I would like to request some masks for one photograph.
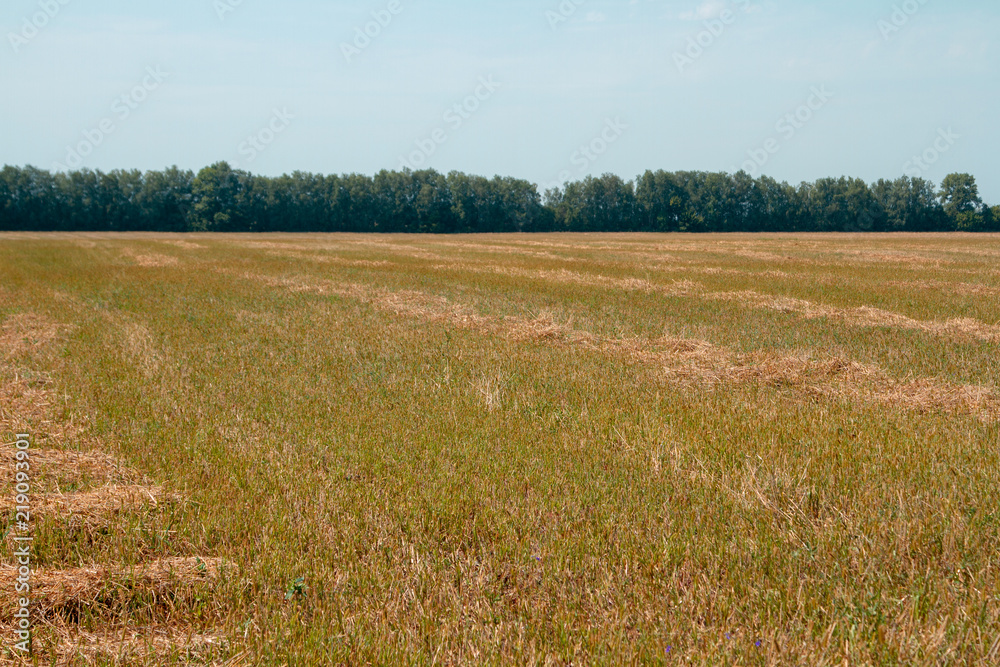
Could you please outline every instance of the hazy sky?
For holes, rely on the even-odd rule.
[[[852,175],[871,180],[918,174],[938,182],[950,171],[973,172],[988,203],[1000,203],[1000,4],[995,0],[619,0],[381,0],[354,2],[307,0],[4,0],[1,7],[0,84],[7,100],[0,110],[0,164],[156,169],[175,164],[192,170],[223,159],[256,173],[272,175],[298,170],[338,173],[417,167],[523,177],[542,185],[609,171],[631,179],[646,169],[732,171],[743,168],[794,183],[824,176]]]

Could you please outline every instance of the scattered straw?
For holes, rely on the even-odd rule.
[[[159,347],[153,340],[151,332],[145,325],[129,320],[122,320],[118,332],[122,340],[123,347],[132,360],[135,367],[148,379],[152,377],[161,368],[163,355]]]
[[[497,318],[477,314],[471,307],[412,290],[394,292],[374,290],[360,285],[309,282],[301,279],[281,279],[251,274],[243,274],[272,285],[324,294],[336,294],[359,299],[398,315],[506,336],[516,341],[529,340],[567,344],[659,366],[666,375],[681,382],[753,384],[793,388],[806,395],[838,397],[920,411],[937,410],[970,414],[989,421],[1000,419],[1000,396],[992,388],[954,385],[932,377],[903,383],[891,378],[880,368],[837,357],[815,358],[810,354],[781,355],[765,352],[739,356],[703,340],[667,337],[656,340],[602,338],[558,322],[547,311],[532,319],[513,317]],[[996,336],[993,328],[974,321],[953,320],[943,324],[920,322],[881,310],[864,308],[840,310],[797,299],[746,292],[710,295],[810,317],[833,316],[854,323],[902,326],[977,337]]]
[[[53,342],[67,328],[45,317],[30,313],[12,315],[6,318],[0,326],[0,359],[16,357],[27,352],[36,351]]]
[[[668,284],[657,284],[645,279],[633,277],[618,278],[593,274],[588,274],[562,269],[554,270],[528,269],[487,265],[455,264],[437,264],[429,268],[452,270],[458,269],[476,273],[489,273],[556,283],[583,285],[631,291],[639,291],[651,293],[658,293],[668,296],[689,296],[704,291],[704,285],[688,280],[678,281]]]
[[[61,415],[50,377],[45,373],[24,368],[19,365],[19,360],[26,355],[52,352],[52,344],[69,328],[47,318],[30,313],[10,316],[0,324],[0,430],[11,431],[29,431],[40,439],[56,438],[64,440],[77,434],[80,428],[77,424]]]
[[[55,628],[51,625],[46,629],[52,632],[56,639],[57,667],[86,664],[162,664],[174,656],[180,656],[184,664],[213,665],[232,667],[251,663],[237,660],[214,660],[210,657],[215,651],[224,650],[229,646],[226,637],[220,634],[207,634],[170,626],[125,627],[121,628],[110,627],[99,632],[84,631],[74,627]]]
[[[33,479],[40,482],[48,478],[85,478],[96,479],[108,482],[135,479],[137,474],[113,458],[99,452],[66,451],[47,449],[32,449],[30,453],[30,465]],[[8,483],[14,480],[16,449],[8,447],[0,449],[0,484]]]
[[[162,559],[128,568],[97,565],[61,570],[41,569],[33,571],[31,576],[33,612],[36,618],[72,617],[80,608],[114,608],[127,605],[130,598],[141,592],[171,594],[193,586],[215,583],[228,567],[220,558],[187,557]],[[18,576],[17,567],[5,564],[0,566],[0,585],[11,591]],[[9,623],[15,607],[14,599],[10,597],[0,603],[0,623]]]
[[[1000,341],[1000,326],[986,324],[970,318],[953,319],[942,322],[917,320],[901,314],[872,307],[838,308],[795,298],[763,294],[752,291],[713,293],[705,296],[716,299],[734,301],[754,307],[766,308],[780,312],[798,314],[808,319],[823,318],[838,320],[853,326],[898,328],[928,332],[939,336],[966,340],[971,339],[995,342]]]
[[[56,419],[57,407],[57,400],[47,382],[33,379],[28,376],[17,374],[12,378],[0,380],[0,429],[13,432],[31,432],[36,438],[53,439],[63,441],[76,435],[80,429],[74,421]]]
[[[473,243],[451,242],[440,242],[435,245],[462,250],[469,250],[476,253],[489,254],[501,254],[516,255],[526,257],[535,257],[543,259],[571,262],[576,262],[583,261],[579,258],[559,255],[548,251],[542,251],[528,250],[522,247],[506,245],[490,245]]]
[[[881,263],[890,262],[908,265],[937,266],[953,263],[952,261],[927,256],[905,251],[881,251],[859,250],[844,250],[839,253],[848,261],[854,261],[860,263]]]
[[[160,503],[177,501],[181,498],[173,494],[167,494],[159,487],[150,487],[139,485],[108,485],[91,491],[64,494],[56,493],[34,494],[31,499],[33,516],[36,520],[48,517],[56,517],[73,526],[83,525],[92,526],[108,525],[113,518],[124,512],[151,507],[156,508]],[[0,512],[10,512],[14,510],[15,505],[13,496],[0,496]]]
[[[344,266],[367,268],[383,268],[388,266],[392,266],[392,262],[385,260],[362,260],[350,259],[334,256],[322,256],[316,258],[316,261]]]
[[[176,600],[195,586],[211,585],[219,577],[223,562],[212,558],[165,558],[128,570],[102,565],[63,570],[32,571],[32,616],[37,622],[34,645],[46,647],[46,664],[122,663],[183,654],[199,655],[224,646],[222,637],[186,631],[182,619],[168,628],[115,628],[115,623],[139,601],[148,606],[150,598],[170,608],[163,611],[172,615]],[[61,411],[51,380],[46,374],[19,368],[16,360],[24,355],[47,351],[66,327],[33,313],[7,317],[0,325],[0,429],[7,431],[30,431],[36,439],[29,459],[34,486],[31,505],[33,521],[54,519],[73,527],[109,527],[122,520],[123,513],[153,509],[161,504],[180,500],[179,496],[136,483],[141,477],[106,454],[46,448],[46,440],[63,441],[83,430]],[[146,326],[114,317],[115,330],[123,334],[123,345],[144,369],[160,359]],[[16,473],[14,447],[0,447],[0,484],[10,486]],[[0,598],[0,632],[13,637],[14,595]],[[98,632],[86,632],[77,626],[83,611],[105,613],[107,624]],[[59,493],[59,484],[67,480],[105,483],[101,488],[77,493]],[[10,562],[0,563],[0,587],[13,592],[18,572]],[[13,494],[0,494],[0,510],[12,519],[16,501]],[[12,546],[12,534],[3,541],[8,551]],[[40,492],[54,487],[56,492]]]
[[[542,311],[538,316],[532,319],[513,317],[505,318],[500,325],[503,332],[513,340],[518,341],[557,341],[567,343],[593,345],[597,338],[586,332],[577,330],[572,328],[571,322],[563,323],[558,322],[550,311]]]
[[[375,306],[388,310],[398,315],[405,315],[427,321],[440,321],[448,323],[459,328],[485,328],[490,326],[491,320],[478,315],[470,308],[449,303],[447,299],[414,291],[406,290],[393,292],[389,291],[376,292],[367,296],[367,300]]]
[[[821,359],[813,359],[809,354],[797,355],[776,355],[768,353],[755,353],[743,358],[735,365],[727,369],[727,374],[730,378],[738,381],[773,386],[785,386],[801,388],[826,386],[836,382],[862,383],[882,376],[882,372],[875,367],[836,357]]]
[[[753,271],[742,269],[715,267],[706,267],[704,268],[691,268],[690,271],[707,275],[728,275],[753,278],[764,277],[783,279],[793,278],[793,274],[779,270]]]
[[[867,306],[852,308],[838,308],[791,297],[763,294],[753,291],[729,292],[706,292],[702,284],[687,279],[663,285],[639,278],[617,278],[579,273],[564,269],[554,270],[531,270],[514,267],[496,267],[461,266],[463,270],[492,273],[554,282],[597,286],[617,289],[650,292],[676,297],[695,296],[710,299],[737,301],[755,307],[771,309],[780,312],[798,314],[809,319],[825,317],[839,320],[854,326],[898,328],[923,331],[944,337],[990,341],[1000,341],[1000,326],[986,324],[970,318],[953,319],[943,322],[923,321],[882,309]],[[792,274],[778,271],[755,273],[729,269],[707,268],[704,273],[732,273],[788,279]],[[432,268],[454,269],[456,265],[436,265]]]
[[[969,385],[959,385],[934,378],[903,381],[892,379],[882,368],[838,357],[814,358],[809,353],[782,356],[764,352],[758,352],[748,356],[726,370],[726,376],[733,381],[796,389],[802,393],[833,398],[842,397],[859,401],[899,407],[918,412],[933,412],[938,411],[977,416],[986,421],[1000,420],[1000,395],[992,388]]]
[[[161,243],[184,249],[202,249],[206,247],[204,245],[184,240],[165,240],[160,240]]]
[[[126,248],[122,250],[122,255],[127,258],[132,260],[136,265],[146,268],[157,268],[174,266],[180,263],[177,257],[155,253],[139,253],[130,248]]]
[[[787,256],[776,254],[772,252],[742,249],[736,250],[726,251],[724,254],[761,261],[770,262],[777,262],[796,261],[795,259]]]
[[[1000,421],[1000,395],[993,389],[981,386],[946,383],[933,379],[925,378],[902,383],[894,383],[876,390],[874,394],[875,398],[886,405],[897,405],[920,412],[942,411],[977,416],[986,421],[993,422]]]
[[[157,586],[163,586],[178,581],[187,583],[213,581],[217,580],[231,565],[219,558],[193,557],[177,557],[163,558],[141,566],[137,571],[141,580]]]
[[[909,290],[940,291],[966,296],[1000,296],[1000,287],[994,287],[980,284],[959,282],[955,283],[929,280],[914,280],[910,281],[892,281],[885,283],[885,285]]]
[[[393,265],[391,261],[385,260],[352,259],[335,255],[321,254],[324,248],[317,248],[310,251],[306,251],[291,249],[269,249],[266,254],[276,257],[299,259],[324,264],[330,264],[339,266],[365,268],[382,268]]]

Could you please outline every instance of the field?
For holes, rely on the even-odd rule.
[[[601,235],[417,236],[4,234],[0,236],[0,472],[7,526],[14,524],[15,433],[30,434],[33,646],[39,664],[382,664],[993,665],[1000,649],[1000,235]],[[15,560],[12,528],[0,559],[1,660],[14,662]]]

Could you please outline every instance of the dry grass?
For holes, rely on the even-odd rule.
[[[692,269],[692,271],[709,275],[719,275],[760,278],[771,278],[788,279],[793,277],[793,274],[784,271],[771,269],[764,271],[753,271],[737,269],[717,267],[708,267],[706,268],[698,268]]]
[[[995,287],[979,284],[959,282],[954,282],[923,280],[912,280],[908,281],[889,281],[885,285],[910,291],[917,290],[930,290],[939,291],[966,296],[1000,296],[1000,287]]]
[[[771,352],[740,356],[703,340],[666,337],[654,340],[601,338],[556,321],[551,312],[543,312],[533,319],[514,317],[496,318],[480,315],[470,306],[412,290],[396,292],[376,292],[354,284],[337,285],[330,282],[311,284],[308,280],[287,278],[277,280],[254,274],[252,278],[297,291],[330,294],[359,299],[397,315],[505,336],[516,342],[541,341],[569,344],[651,363],[662,369],[667,376],[681,381],[700,383],[735,382],[797,389],[806,395],[836,397],[916,411],[939,411],[972,415],[988,421],[1000,420],[1000,393],[989,387],[952,384],[933,377],[897,382],[878,367],[835,357],[821,358],[809,352],[797,355],[776,355]],[[809,317],[830,317],[834,312],[850,323],[868,326],[897,326],[956,336],[967,336],[987,340],[989,331],[968,322],[952,321],[939,325],[918,322],[890,313],[864,308],[844,312],[793,299],[768,297],[751,292],[719,296]]]
[[[392,266],[392,262],[384,260],[351,259],[334,255],[320,253],[321,249],[317,248],[307,251],[296,251],[285,249],[272,248],[267,251],[267,256],[287,258],[296,258],[318,263],[340,266],[379,269]]]
[[[675,281],[669,284],[657,284],[645,279],[632,277],[626,278],[615,278],[594,274],[586,274],[565,269],[551,270],[534,270],[508,266],[478,265],[465,263],[457,264],[432,264],[431,269],[456,270],[497,274],[560,284],[572,284],[633,291],[654,292],[667,296],[688,296],[702,292],[705,288],[700,284],[690,280]]]
[[[115,482],[136,481],[137,473],[110,456],[101,452],[88,452],[65,450],[32,449],[30,457],[34,467],[34,477],[37,482],[52,478],[62,478],[89,479],[104,482]],[[16,449],[7,447],[0,450],[0,484],[8,484],[14,481]]]
[[[205,245],[181,239],[165,239],[160,241],[162,243],[183,249],[190,250],[205,249]]]
[[[90,491],[69,493],[58,493],[36,494],[32,496],[32,510],[37,517],[56,517],[70,526],[110,526],[122,514],[144,508],[155,508],[165,502],[176,502],[182,499],[178,495],[164,493],[161,488],[138,485],[110,485]],[[2,497],[0,501],[0,512],[12,513],[16,507],[13,498]]]
[[[160,559],[128,568],[114,567],[99,564],[62,570],[38,569],[32,573],[32,611],[34,622],[40,625],[35,632],[34,644],[40,653],[53,656],[57,665],[84,664],[136,664],[161,664],[181,656],[185,661],[223,663],[211,660],[211,654],[227,647],[227,640],[223,635],[199,632],[174,619],[169,623],[150,626],[137,626],[111,619],[127,618],[131,608],[138,603],[148,612],[159,606],[166,618],[181,598],[202,595],[216,585],[221,575],[233,569],[218,558],[185,557]],[[13,601],[5,601],[0,609],[0,626],[9,636],[12,632]],[[11,590],[18,575],[13,568],[0,565],[0,585]],[[105,618],[96,629],[83,629],[80,618]]]
[[[132,261],[138,266],[146,268],[157,268],[170,267],[178,265],[180,260],[177,257],[150,252],[138,252],[130,248],[123,248],[122,255]]]
[[[77,665],[105,664],[120,665],[157,665],[173,663],[234,667],[253,663],[239,657],[232,659],[213,659],[213,654],[225,649],[228,643],[224,636],[192,632],[185,632],[169,626],[150,626],[142,627],[110,628],[100,632],[83,631],[71,627],[51,629],[50,649],[57,657],[53,664],[58,667]]]
[[[31,370],[41,362],[51,364],[55,347],[72,328],[29,312],[6,317],[0,325],[0,429],[6,434],[28,432],[34,441],[27,460],[31,486],[29,506],[33,525],[47,524],[49,536],[87,535],[92,540],[103,531],[114,530],[130,519],[159,512],[166,505],[182,503],[182,495],[144,484],[142,475],[104,452],[58,449],[83,435],[86,425],[60,407],[55,384],[48,373]],[[68,569],[32,568],[30,596],[36,648],[45,645],[52,664],[133,664],[137,660],[157,664],[170,657],[208,655],[225,643],[222,637],[194,632],[183,617],[172,617],[167,625],[140,629],[119,622],[138,598],[148,607],[151,599],[173,610],[181,597],[219,579],[221,563],[219,558],[163,557],[124,572],[119,566],[98,564]],[[124,318],[104,315],[103,319],[117,326],[138,368],[144,369],[157,359],[150,351],[149,330]],[[18,461],[13,443],[8,441],[0,451],[0,481],[12,488]],[[13,637],[13,614],[17,595],[0,596],[0,628],[6,637]],[[13,592],[18,574],[15,566],[0,563],[0,589]],[[94,633],[79,626],[83,615],[101,617],[102,630]],[[0,495],[0,512],[12,518],[16,509],[14,495]],[[81,483],[99,486],[83,491],[62,491],[60,484],[75,486]],[[4,663],[25,664],[21,658],[5,650],[0,659]],[[10,554],[16,545],[9,529],[2,542]],[[79,309],[78,299],[67,297],[59,299]],[[42,440],[49,448],[37,447]]]
[[[921,412],[941,412],[973,415],[991,423],[1000,420],[1000,393],[989,387],[953,384],[934,378],[900,381],[889,377],[884,370],[872,365],[841,358],[815,358],[809,352],[796,356],[777,356],[758,353],[750,356],[745,364],[732,366],[724,371],[727,377],[734,380],[784,388],[791,388],[806,394],[878,403],[886,407]]]
[[[122,346],[134,365],[145,378],[150,378],[158,372],[163,362],[163,354],[154,341],[148,327],[142,323],[131,321],[122,317],[116,317],[109,314],[110,325],[120,336]]]
[[[177,237],[13,236],[0,246],[0,361],[4,441],[14,430],[30,428],[36,533],[36,644],[42,664],[991,664],[1000,656],[997,323],[1000,309],[991,296],[999,236],[754,235],[755,236],[551,235],[460,238],[269,235],[189,237],[199,252],[178,253],[176,265],[121,265],[121,254],[147,255],[157,241],[187,250]],[[0,589],[12,586],[10,560],[0,559]],[[10,626],[11,596],[0,596],[1,624]],[[0,452],[8,483],[14,453]],[[42,258],[53,268],[44,274],[29,274]]]
[[[868,264],[873,263],[896,263],[904,265],[928,266],[938,268],[943,265],[952,263],[951,261],[939,258],[930,257],[920,254],[904,251],[893,251],[851,250],[843,253],[849,261]]]
[[[469,250],[477,253],[511,255],[521,257],[529,257],[550,260],[573,262],[581,262],[580,258],[556,254],[549,251],[528,250],[523,247],[504,245],[473,243],[449,242],[441,242],[437,245],[451,249],[464,250]]]
[[[807,318],[834,318],[855,326],[868,327],[887,327],[922,331],[959,340],[970,338],[993,342],[1000,341],[1000,325],[989,325],[970,318],[957,318],[941,322],[927,322],[875,307],[839,308],[790,297],[762,294],[754,291],[730,292],[710,292],[700,283],[689,280],[677,280],[667,284],[657,284],[645,279],[633,278],[614,278],[565,270],[531,270],[514,267],[439,264],[429,268],[458,269],[474,272],[487,272],[555,283],[587,285],[631,291],[653,292],[672,297],[692,297],[734,301],[754,307],[771,309],[779,312],[799,314]],[[790,278],[791,274],[781,271],[755,272],[717,268],[688,269],[692,272],[714,275],[734,275],[757,278]],[[992,293],[987,288],[968,286],[959,293],[983,295]]]
[[[853,326],[868,327],[883,327],[914,330],[959,340],[971,339],[992,342],[1000,342],[1000,325],[989,325],[971,318],[957,318],[939,322],[917,320],[898,313],[872,307],[841,308],[815,303],[802,299],[764,294],[752,291],[710,294],[710,298],[734,301],[754,307],[771,309],[779,312],[798,314],[808,319],[817,318],[827,318],[839,320]]]
[[[204,585],[210,585],[218,579],[225,565],[219,558],[188,557],[161,559],[126,569],[99,564],[63,570],[38,569],[32,572],[32,601],[35,618],[48,621],[59,618],[64,620],[78,617],[81,609],[120,609],[127,606],[132,599],[144,593],[154,598],[176,595],[182,590]],[[9,566],[0,566],[0,584],[6,590],[12,590],[18,576],[16,568]],[[16,609],[14,598],[4,600],[0,624],[9,624]]]
[[[57,323],[44,317],[31,313],[20,313],[4,319],[0,328],[0,354],[7,359],[25,354],[27,352],[36,351],[55,341],[66,329]]]
[[[81,426],[76,420],[63,420],[58,418],[60,400],[48,385],[50,380],[33,372],[26,374],[16,373],[11,379],[0,381],[0,429],[6,432],[30,432],[40,439],[65,441],[78,433]]]
[[[52,320],[32,313],[21,313],[5,318],[0,326],[0,432],[23,432],[29,430],[41,438],[66,440],[79,432],[81,425],[74,418],[65,419],[60,416],[59,400],[54,391],[49,373],[25,366],[25,359],[40,356],[71,329]]]

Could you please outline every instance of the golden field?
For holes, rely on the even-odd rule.
[[[1000,650],[1000,235],[509,235],[460,237],[325,235],[7,234],[0,235],[0,473],[7,487],[0,504],[12,525],[15,433],[31,434],[34,659],[38,664],[795,665],[995,664]],[[14,572],[10,529],[0,567],[1,660],[18,664],[13,638]]]

